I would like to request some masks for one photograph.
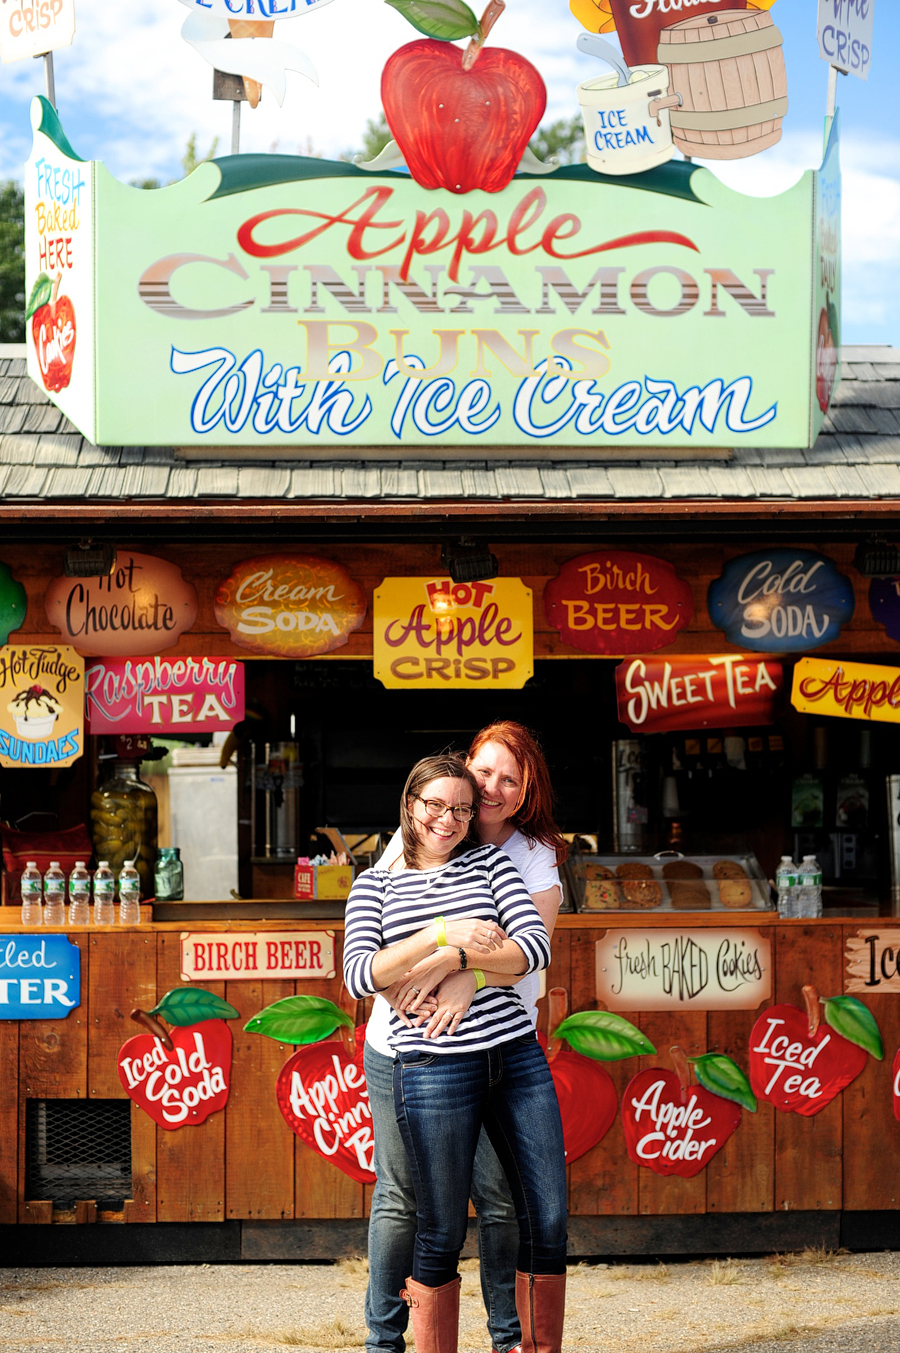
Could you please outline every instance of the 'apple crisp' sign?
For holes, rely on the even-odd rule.
[[[610,1010],[654,1010],[695,1009],[700,1010],[755,1009],[771,995],[773,963],[770,937],[757,929],[697,930],[609,930],[596,944],[595,966],[597,998]]]
[[[387,62],[384,93],[399,158],[360,166],[305,157],[237,156],[203,164],[188,178],[162,191],[132,189],[73,155],[54,109],[42,98],[33,102],[34,146],[26,171],[26,282],[30,293],[43,270],[38,222],[53,219],[54,251],[68,236],[61,213],[74,211],[95,245],[72,259],[89,271],[87,290],[70,291],[68,271],[58,294],[74,298],[79,344],[69,385],[64,332],[57,339],[50,291],[43,360],[54,363],[51,398],[95,444],[259,449],[402,454],[454,446],[474,455],[554,447],[808,447],[825,418],[817,397],[813,301],[821,251],[818,236],[841,206],[839,189],[829,195],[829,213],[819,219],[814,172],[777,197],[752,198],[727,188],[707,167],[672,161],[625,180],[606,178],[583,163],[551,168],[519,157],[523,132],[540,113],[541,83],[502,47],[486,47],[474,69],[484,106],[506,111],[477,147],[459,145],[449,114],[475,86],[460,63],[461,48],[431,40],[407,43]],[[410,128],[405,95],[424,79],[419,105],[433,107]],[[839,186],[836,123],[825,160]],[[43,387],[38,350],[29,338],[29,371]],[[129,239],[127,251],[101,247],[110,238]],[[394,171],[405,155],[413,176]],[[135,395],[135,354],[139,355],[140,391]]]

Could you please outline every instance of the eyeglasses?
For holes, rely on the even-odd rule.
[[[455,821],[461,823],[470,821],[476,811],[473,805],[459,805],[451,807],[439,800],[433,799],[426,800],[416,793],[414,798],[422,802],[428,816],[439,819],[449,812]]]

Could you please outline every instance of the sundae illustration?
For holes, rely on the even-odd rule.
[[[26,690],[20,691],[7,705],[8,711],[13,715],[19,736],[33,740],[40,740],[48,738],[58,717],[62,710],[62,706],[56,697],[39,685],[34,685]]]

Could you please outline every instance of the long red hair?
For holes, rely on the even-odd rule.
[[[568,847],[553,817],[553,794],[549,773],[543,753],[534,734],[522,724],[508,720],[497,720],[478,732],[471,743],[466,762],[471,763],[485,744],[495,742],[505,747],[514,758],[522,776],[522,784],[517,805],[511,821],[530,841],[537,841],[555,850],[558,865],[564,862],[568,853]]]

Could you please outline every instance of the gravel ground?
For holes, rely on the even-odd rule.
[[[365,1260],[349,1260],[333,1265],[211,1266],[0,1270],[0,1346],[9,1353],[230,1353],[273,1353],[288,1347],[307,1353],[360,1350],[364,1336],[362,1305],[366,1276]],[[900,1253],[854,1254],[809,1250],[800,1255],[707,1262],[584,1264],[571,1267],[564,1349],[617,1353],[717,1353],[740,1348],[766,1353],[895,1353],[900,1346]],[[490,1353],[479,1296],[477,1260],[464,1262],[460,1353]]]

